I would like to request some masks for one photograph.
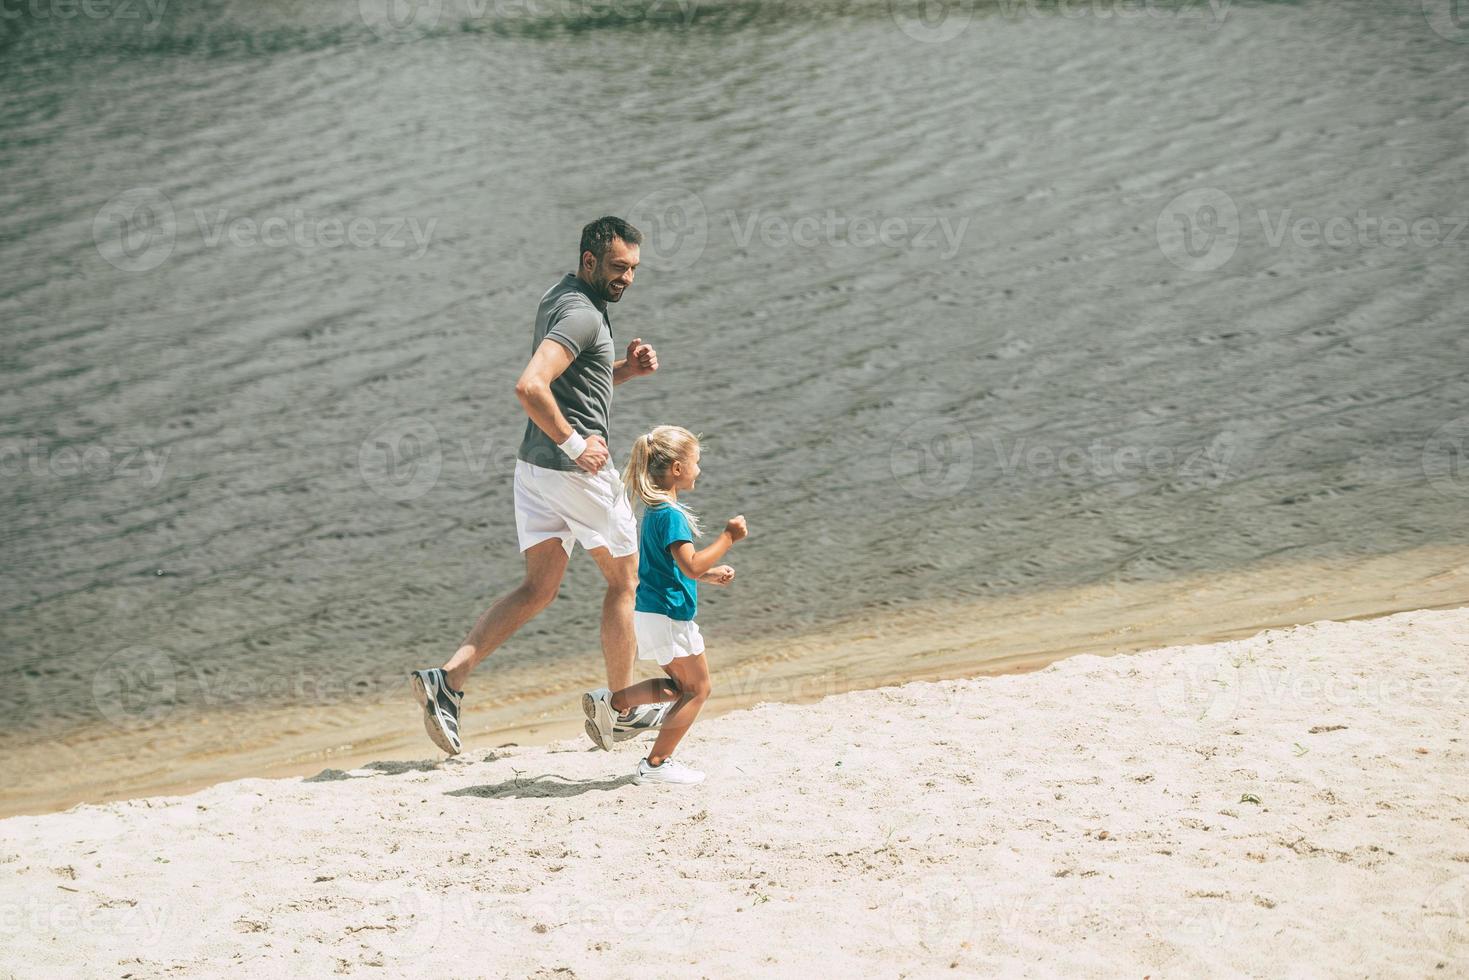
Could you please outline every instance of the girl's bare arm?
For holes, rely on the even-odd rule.
[[[734,543],[747,535],[747,529],[745,520],[742,515],[732,518],[716,540],[704,549],[695,551],[692,542],[680,541],[670,546],[670,551],[681,571],[690,578],[698,580],[716,565]]]

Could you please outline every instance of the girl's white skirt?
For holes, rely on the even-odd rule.
[[[634,622],[639,658],[655,660],[662,667],[677,658],[704,654],[705,646],[697,622],[674,620],[662,614],[642,611],[634,611]]]

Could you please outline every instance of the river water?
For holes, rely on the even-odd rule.
[[[662,370],[616,391],[613,455],[653,423],[680,423],[706,436],[701,487],[687,502],[713,522],[742,511],[752,535],[732,553],[737,585],[706,600],[701,618],[710,645],[779,638],[912,606],[1229,573],[1288,560],[1324,567],[1464,540],[1469,425],[1468,26],[1430,2],[1230,5],[588,2],[358,3],[35,0],[1,19],[0,198],[0,506],[2,510],[0,748],[18,749],[153,725],[160,752],[187,752],[191,724],[222,712],[401,698],[406,670],[443,661],[489,599],[518,582],[510,474],[523,420],[511,387],[526,358],[537,297],[575,262],[580,224],[604,212],[626,215],[648,234],[636,283],[612,313],[615,336],[654,343]],[[550,689],[598,664],[599,575],[578,556],[557,603],[496,655],[515,692]]]

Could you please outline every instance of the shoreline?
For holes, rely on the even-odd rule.
[[[1079,654],[1113,655],[1177,645],[1217,642],[1319,619],[1348,621],[1469,604],[1469,548],[1438,547],[1355,560],[1344,570],[1317,563],[1282,564],[1223,575],[1150,583],[1120,583],[979,601],[939,603],[891,610],[791,638],[728,644],[710,633],[714,692],[705,719],[766,701],[806,704],[830,695],[907,683],[1024,673]],[[437,757],[405,686],[401,700],[331,706],[331,728],[317,724],[303,707],[225,710],[188,723],[198,748],[190,755],[177,753],[178,725],[94,729],[69,744],[26,745],[6,753],[14,780],[0,807],[0,817],[59,812],[80,804],[191,792],[231,779],[306,777],[326,768]],[[464,731],[467,748],[540,745],[577,735],[582,725],[572,694],[601,683],[590,654],[584,671],[549,685],[544,677],[516,677],[520,690],[495,709],[467,699]],[[496,682],[493,658],[480,670],[486,687]]]
[[[82,962],[134,976],[319,974],[525,976],[680,975],[693,968],[716,977],[813,972],[847,975],[1460,976],[1469,966],[1469,840],[1461,806],[1469,796],[1469,608],[1401,613],[1364,622],[1317,621],[1222,643],[1161,648],[1126,658],[1076,656],[1025,675],[908,684],[833,696],[811,706],[769,703],[699,725],[686,756],[711,775],[704,785],[680,788],[631,785],[635,745],[600,753],[577,740],[499,750],[476,748],[449,762],[376,762],[295,780],[238,779],[186,797],[122,801],[0,821],[0,862],[7,866],[12,914],[0,968],[54,974]]]

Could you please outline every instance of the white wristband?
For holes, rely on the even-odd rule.
[[[578,459],[585,451],[587,447],[586,439],[574,429],[572,435],[558,446],[572,460]]]

